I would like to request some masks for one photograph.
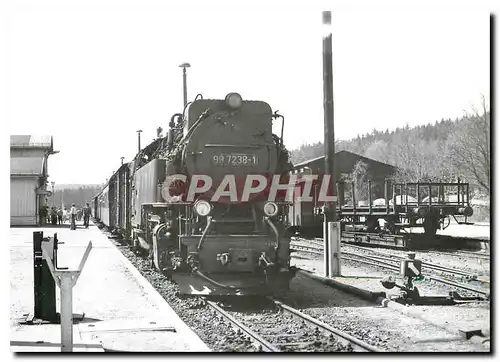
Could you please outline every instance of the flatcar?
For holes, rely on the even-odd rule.
[[[294,272],[290,265],[290,243],[291,235],[288,209],[290,204],[283,189],[276,191],[273,200],[268,201],[272,190],[270,179],[287,180],[291,167],[289,155],[283,143],[283,116],[273,111],[266,102],[245,100],[237,93],[230,93],[223,99],[204,99],[199,97],[187,104],[183,112],[172,116],[167,137],[159,137],[140,151],[132,162],[123,165],[114,173],[100,193],[94,199],[94,216],[113,232],[119,233],[136,248],[148,251],[153,266],[178,283],[182,294],[257,295],[273,294],[287,289]],[[281,135],[273,134],[273,121],[281,120]],[[265,187],[256,187],[254,181],[265,180]],[[247,185],[253,192],[243,198]],[[234,193],[228,193],[227,187],[220,187],[225,183],[229,188],[234,187]],[[248,175],[255,177],[247,183]],[[205,186],[208,178],[212,186]]]
[[[340,181],[336,183],[336,187],[338,196],[336,209],[337,219],[341,222],[342,230],[355,231],[364,231],[368,233],[385,233],[393,235],[401,234],[411,228],[423,228],[425,234],[431,236],[436,234],[437,230],[446,228],[450,223],[450,218],[454,218],[459,224],[468,224],[468,218],[474,213],[469,200],[469,184],[462,182],[429,182],[403,183],[388,179],[367,181],[361,188],[363,196],[356,195],[357,186],[351,182]],[[304,201],[301,196],[305,186],[305,181],[299,173],[295,189],[294,203],[290,210],[290,217],[291,223],[305,234],[321,235],[323,231],[323,204],[318,199],[319,186],[322,181],[321,177],[312,182],[312,201]]]

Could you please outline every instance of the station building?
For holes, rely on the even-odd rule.
[[[40,225],[40,213],[43,208],[48,206],[48,202],[47,198],[52,193],[47,189],[48,183],[48,156],[58,152],[53,149],[53,136],[14,135],[10,135],[10,156],[11,160],[10,171],[10,193],[11,205],[10,222],[11,226],[16,226],[27,225],[31,226]]]

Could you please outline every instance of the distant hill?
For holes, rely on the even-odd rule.
[[[57,184],[56,182],[54,189],[56,190],[54,191],[61,190],[78,189],[82,187],[82,188],[89,187],[99,187],[102,185],[98,184]],[[50,184],[48,188],[50,191],[51,187]]]
[[[55,185],[54,195],[48,198],[48,205],[52,206],[52,204],[57,207],[69,207],[73,202],[78,207],[84,206],[86,202],[91,203],[93,199],[100,191],[102,185],[63,184],[58,187]],[[49,188],[50,191],[50,185]]]
[[[484,107],[480,112],[474,109],[473,113],[454,120],[445,119],[424,125],[412,127],[407,126],[390,131],[388,129],[384,131],[373,129],[373,131],[349,140],[339,140],[335,142],[335,151],[346,150],[385,163],[398,167],[402,172],[398,177],[399,181],[414,182],[442,181],[455,182],[459,176],[462,181],[469,182],[473,188],[487,195],[490,193],[490,172],[491,168],[490,139],[490,112]],[[295,164],[324,155],[324,146],[322,141],[311,144],[305,144],[291,151],[292,164]]]

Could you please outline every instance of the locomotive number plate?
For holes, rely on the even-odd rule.
[[[255,166],[258,162],[257,156],[252,154],[215,154],[212,158],[212,164],[220,166]]]

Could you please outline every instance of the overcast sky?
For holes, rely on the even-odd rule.
[[[265,101],[285,116],[285,142],[290,150],[304,144],[323,140],[322,28],[320,8],[294,6],[265,8],[256,6],[213,5],[167,5],[152,1],[100,2],[62,1],[39,7],[36,2],[10,2],[7,6],[5,49],[5,116],[10,134],[49,134],[54,136],[54,146],[60,153],[49,158],[49,174],[56,184],[79,183],[101,183],[119,167],[121,155],[129,162],[137,151],[137,129],[143,129],[142,144],[149,143],[155,137],[157,126],[167,129],[170,116],[182,110],[182,71],[177,65],[188,61],[192,66],[188,71],[188,99],[192,100],[200,92],[206,98],[223,98],[228,92],[239,92],[244,98]],[[486,6],[475,8],[465,6],[452,8],[375,6],[360,9],[352,5],[332,6],[333,64],[336,139],[348,139],[372,130],[424,124],[445,118],[459,117],[484,95],[490,99],[490,21]]]

